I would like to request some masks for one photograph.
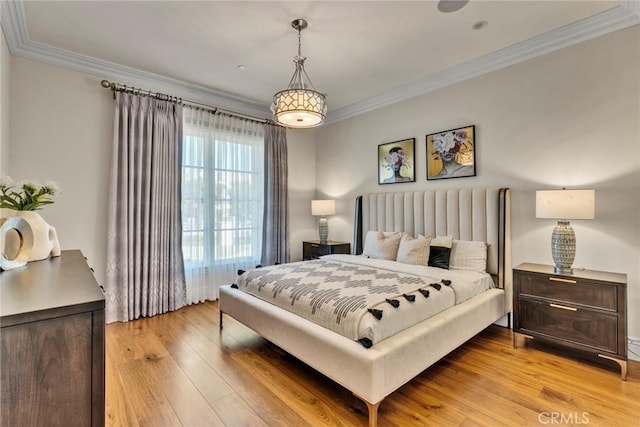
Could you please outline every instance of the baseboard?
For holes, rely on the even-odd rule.
[[[640,361],[640,338],[633,337],[629,337],[628,340],[628,358],[631,360]]]
[[[497,320],[492,324],[498,325],[504,327],[511,328],[512,326],[510,321],[511,317],[511,313],[508,313],[508,314]]]

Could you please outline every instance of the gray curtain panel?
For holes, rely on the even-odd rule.
[[[181,199],[182,111],[182,107],[173,103],[139,95],[117,92],[114,122],[114,138],[109,192],[106,287],[106,322],[126,321],[172,311],[185,305],[186,293],[182,252]]]
[[[265,162],[264,167],[265,179],[264,202],[263,243],[261,261],[263,265],[271,265],[277,262],[285,263],[290,261],[289,238],[288,176],[286,128],[266,123],[265,128]]]

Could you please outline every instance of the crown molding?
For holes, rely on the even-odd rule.
[[[627,9],[631,12],[635,14],[640,16],[640,1],[638,0],[620,0],[619,2],[621,6]]]
[[[379,94],[369,98],[329,112],[325,123],[333,123],[402,101],[514,64],[640,23],[638,0],[620,0],[619,5],[601,13],[534,37],[508,47]],[[0,1],[0,23],[11,54],[30,59],[82,72],[111,80],[152,89],[256,117],[271,117],[269,109],[255,100],[236,96],[202,86],[120,65],[35,42],[29,41],[22,0]]]
[[[326,120],[327,124],[333,123],[424,94],[477,76],[545,54],[600,36],[635,25],[640,24],[640,17],[626,8],[620,5],[601,13],[534,37],[524,41],[461,64],[387,91],[364,100],[330,112]]]
[[[138,86],[200,102],[226,110],[232,111],[256,117],[270,118],[272,114],[269,109],[257,101],[229,94],[198,85],[113,63],[29,40],[26,25],[22,0],[12,1],[0,1],[0,17],[7,44],[12,55],[82,72],[113,81],[120,82],[127,85]]]

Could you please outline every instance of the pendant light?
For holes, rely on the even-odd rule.
[[[326,117],[327,108],[325,95],[316,91],[304,68],[305,57],[301,53],[301,31],[309,26],[306,20],[299,18],[291,21],[291,26],[298,31],[298,54],[294,58],[295,70],[287,88],[275,94],[271,108],[275,121],[283,126],[293,128],[307,128],[321,125]]]

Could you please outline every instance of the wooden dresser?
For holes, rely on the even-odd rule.
[[[513,268],[513,281],[514,347],[517,347],[517,340],[519,336],[538,339],[616,362],[620,365],[622,378],[626,380],[627,368],[627,346],[626,275],[592,270],[575,270],[570,274],[555,274],[553,266],[537,264],[525,263]]]
[[[105,384],[104,380],[105,340],[105,298],[80,250],[63,251],[60,257],[28,263],[26,266],[0,273],[0,426],[35,426],[56,425],[79,426],[105,426]]]

